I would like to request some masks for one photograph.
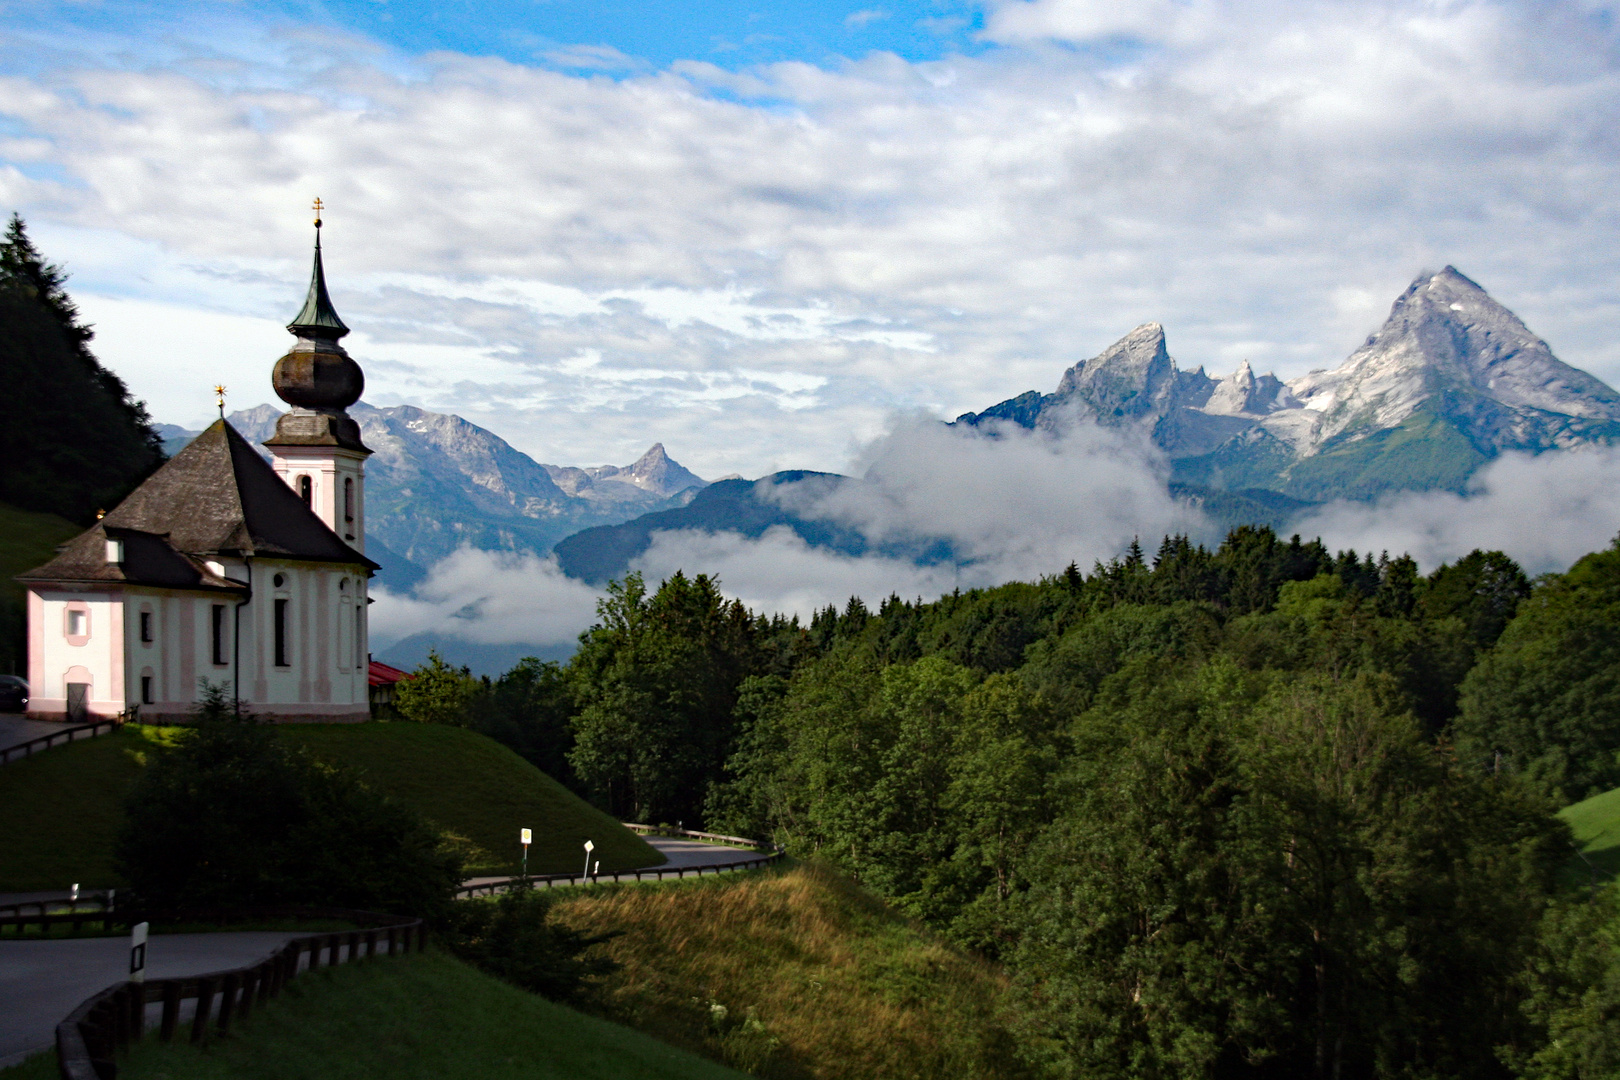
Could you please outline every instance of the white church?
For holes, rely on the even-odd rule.
[[[350,332],[332,308],[324,279],[317,217],[314,265],[308,298],[289,328],[297,341],[272,369],[274,391],[292,407],[265,445],[273,460],[268,465],[223,416],[50,562],[18,577],[27,594],[30,715],[47,720],[134,714],[151,723],[181,719],[192,708],[204,683],[223,685],[244,710],[279,721],[355,721],[368,718],[368,580],[379,566],[364,556],[364,447],[357,424],[345,411],[363,394],[364,373],[338,342]]]

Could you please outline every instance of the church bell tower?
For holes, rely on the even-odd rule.
[[[320,237],[322,202],[315,200],[316,232],[312,278],[304,306],[287,328],[297,338],[288,352],[274,366],[272,380],[276,394],[293,408],[279,419],[275,436],[263,444],[271,451],[273,468],[339,537],[360,553],[364,553],[364,462],[371,452],[361,441],[358,424],[346,411],[364,392],[364,372],[338,342],[350,332],[334,310],[325,284]]]

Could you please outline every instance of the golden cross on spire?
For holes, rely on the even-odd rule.
[[[224,419],[224,414],[226,391],[225,385],[217,385],[213,388],[216,395],[216,401],[221,419]]]
[[[321,225],[321,212],[324,208],[324,204],[320,197],[316,197],[313,202],[312,207],[315,213],[315,217],[314,224],[318,229]]]

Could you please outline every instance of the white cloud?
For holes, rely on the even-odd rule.
[[[659,531],[648,551],[632,564],[655,583],[678,570],[716,575],[726,591],[757,610],[807,615],[857,594],[874,606],[890,594],[931,600],[952,589],[988,586],[1015,579],[1033,580],[1076,562],[1084,568],[1120,554],[1137,534],[1152,542],[1165,532],[1210,533],[1202,517],[1172,502],[1164,490],[1163,462],[1150,447],[1116,431],[1084,427],[1061,437],[1009,427],[993,437],[923,419],[906,419],[861,452],[868,467],[863,480],[830,487],[818,482],[781,485],[768,493],[800,517],[851,526],[881,551],[858,557],[810,547],[787,527],[774,527],[755,540],[731,532]],[[947,540],[953,559],[919,567],[904,554]]]
[[[710,533],[696,530],[655,531],[650,548],[631,565],[654,585],[683,569],[688,575],[706,573],[718,578],[725,595],[739,599],[754,612],[796,614],[805,619],[830,604],[841,608],[850,596],[861,596],[874,606],[893,592],[907,599],[933,599],[961,585],[961,577],[953,566],[918,567],[907,560],[872,556],[854,557],[821,548],[812,548],[785,526],[777,526],[755,540],[733,532]]]
[[[1166,491],[1167,461],[1139,434],[1079,424],[1060,435],[1008,425],[985,430],[950,428],[923,416],[902,420],[860,454],[865,480],[826,490],[808,484],[773,488],[775,498],[799,515],[853,526],[875,544],[916,543],[939,537],[949,540],[970,584],[984,585],[1056,572],[1073,560],[1083,567],[1121,552],[1138,534],[1155,540],[1166,532],[1206,533],[1210,527],[1199,514],[1173,502]]]
[[[1382,499],[1376,504],[1336,503],[1312,512],[1295,522],[1292,529],[1308,536],[1320,535],[1331,548],[1411,554],[1427,570],[1477,549],[1505,551],[1532,574],[1563,570],[1584,554],[1604,548],[1620,530],[1620,449],[1594,449],[1540,455],[1506,454],[1477,472],[1467,498],[1451,493],[1406,493]]]
[[[527,644],[541,646],[568,644],[595,621],[595,603],[602,593],[560,573],[554,559],[464,548],[436,564],[410,597],[376,589],[370,615],[371,632],[379,647],[427,631],[479,644]]]
[[[839,469],[895,408],[959,412],[1054,383],[1062,369],[1147,319],[1166,323],[1179,361],[1226,371],[1243,358],[1286,375],[1339,362],[1417,271],[1453,262],[1518,311],[1567,360],[1613,380],[1619,374],[1620,170],[1610,131],[1620,105],[1617,31],[1588,7],[1490,0],[1305,0],[1285,6],[1259,0],[1014,0],[991,7],[986,54],[917,65],[883,53],[827,69],[789,62],[733,74],[696,62],[609,78],[451,55],[408,61],[349,38],[228,34],[228,54],[176,40],[143,67],[103,43],[75,57],[73,42],[39,43],[40,74],[0,79],[0,202],[19,208],[95,294],[284,321],[303,293],[311,195],[326,198],[329,270],[376,400],[460,411],[546,461],[626,460],[656,436],[702,474],[759,473],[769,464]],[[151,366],[153,388],[194,378],[188,357],[165,341],[145,360],[120,352],[114,367]],[[627,66],[613,54],[574,49],[569,63]],[[242,361],[270,367],[280,345]]]

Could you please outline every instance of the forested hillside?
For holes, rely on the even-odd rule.
[[[0,401],[7,403],[7,422],[0,426],[0,609],[0,672],[21,672],[25,667],[22,592],[10,578],[51,558],[56,546],[93,521],[98,510],[111,509],[164,459],[143,405],[131,398],[122,380],[99,364],[87,346],[93,335],[64,289],[65,273],[35,250],[21,219],[13,214],[0,245]]]
[[[90,524],[97,510],[111,509],[163,460],[161,443],[142,404],[132,399],[122,380],[99,364],[89,349],[93,329],[83,324],[64,288],[66,274],[35,250],[21,218],[13,214],[0,247],[0,399],[8,403],[8,421],[0,431],[0,501],[22,509],[55,514],[81,524]]]
[[[412,711],[489,730],[618,815],[773,837],[798,855],[827,858],[903,911],[1007,968],[1018,988],[1020,1047],[1033,1071],[1058,1076],[1600,1076],[1620,1066],[1620,960],[1608,888],[1569,892],[1559,873],[1575,854],[1559,806],[1620,783],[1620,544],[1534,584],[1501,552],[1477,552],[1424,576],[1410,559],[1343,552],[1242,528],[1211,552],[1176,537],[1108,564],[922,603],[892,597],[873,613],[857,600],[803,624],[746,612],[708,578],[677,576],[651,591],[635,575],[615,584],[569,666],[527,663],[497,681],[474,682],[441,665],[424,673]]]

